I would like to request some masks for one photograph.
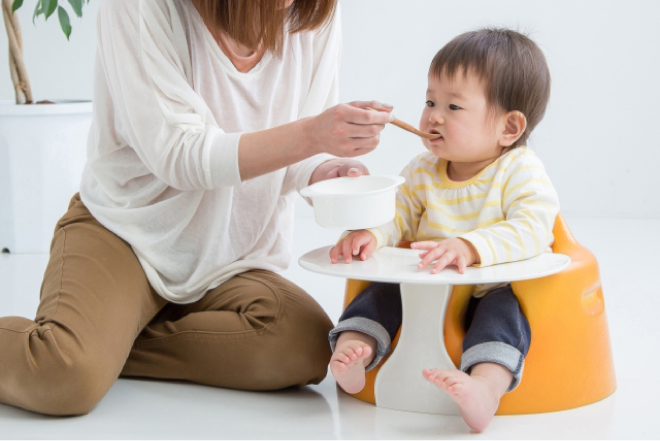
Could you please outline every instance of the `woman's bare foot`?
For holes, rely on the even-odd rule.
[[[365,364],[371,361],[373,351],[369,344],[359,340],[349,340],[340,338],[337,343],[335,350],[331,358],[330,367],[332,374],[342,389],[348,393],[356,393],[361,391],[365,385]]]
[[[497,371],[495,378],[489,375],[476,375],[473,368],[471,376],[457,369],[450,370],[434,369],[424,369],[422,373],[425,379],[433,384],[452,398],[457,403],[465,421],[471,429],[481,432],[489,425],[499,405],[499,401],[511,382],[512,374],[507,370],[508,376],[508,383],[503,387],[506,381],[506,376]],[[507,369],[499,365],[495,365],[501,369]]]

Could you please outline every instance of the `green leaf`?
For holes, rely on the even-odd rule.
[[[78,17],[82,17],[82,14],[83,0],[68,0],[73,9],[75,13]]]
[[[60,6],[58,8],[58,13],[59,21],[63,31],[65,34],[68,40],[71,33],[71,28],[69,16],[65,9]]]
[[[45,20],[46,20],[53,14],[56,9],[58,5],[58,0],[41,0],[41,1],[43,5],[43,12],[45,16]]]
[[[23,0],[14,0],[13,4],[12,5],[12,13],[13,13],[22,6],[23,2]]]
[[[35,24],[35,20],[37,16],[43,13],[43,10],[41,0],[37,0],[37,5],[36,3],[35,9],[33,15],[33,24]]]

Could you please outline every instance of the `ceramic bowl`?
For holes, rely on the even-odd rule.
[[[402,176],[380,176],[364,175],[359,177],[342,177],[321,181],[303,189],[300,194],[312,200],[316,222],[326,228],[342,230],[352,230],[377,227],[385,224],[395,218],[396,188],[406,181]]]

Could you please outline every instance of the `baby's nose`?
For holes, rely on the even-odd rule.
[[[444,115],[440,112],[435,111],[437,112],[432,112],[429,118],[429,120],[433,123],[441,125],[445,123]]]

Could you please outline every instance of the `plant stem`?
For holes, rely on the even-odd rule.
[[[8,38],[9,46],[9,61],[11,77],[14,84],[17,104],[31,104],[33,100],[31,90],[29,79],[23,58],[22,41],[20,26],[18,19],[12,12],[12,0],[2,0],[2,4],[3,16]]]

